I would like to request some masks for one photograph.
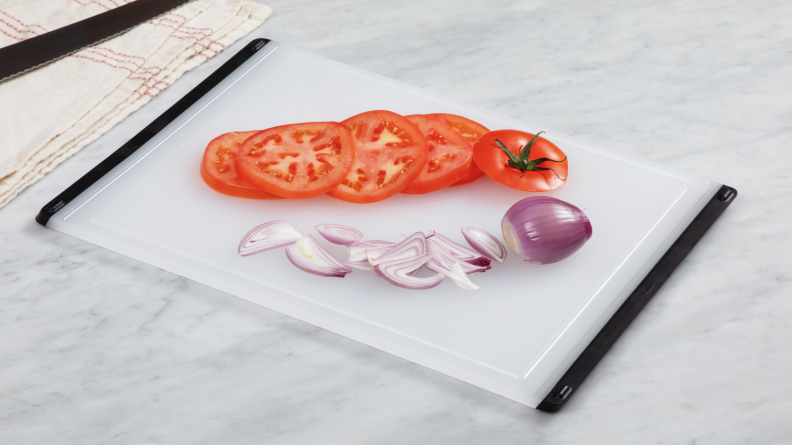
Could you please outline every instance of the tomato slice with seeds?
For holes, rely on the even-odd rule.
[[[448,124],[437,118],[425,115],[405,116],[420,129],[424,135],[427,142],[428,154],[429,159],[425,167],[414,181],[401,192],[408,194],[426,194],[450,186],[468,174],[473,159],[472,152],[472,146],[468,140]]]
[[[204,153],[200,169],[202,179],[211,188],[220,193],[231,196],[252,199],[283,199],[279,196],[259,189],[238,176],[235,166],[235,161],[241,146],[246,139],[259,131],[248,131],[246,132],[232,132],[224,134],[210,141]]]
[[[305,199],[321,195],[336,187],[346,176],[354,158],[354,142],[348,127],[335,122],[315,122],[278,126],[257,133],[245,140],[236,159],[236,167],[240,176],[258,188],[283,197],[297,199]]]
[[[484,134],[491,130],[477,122],[459,115],[449,114],[429,114],[428,116],[439,118],[452,127],[469,141],[474,146],[478,139]],[[456,186],[466,184],[475,181],[484,175],[484,172],[476,165],[475,158],[471,165],[469,173],[451,186]]]
[[[355,159],[349,173],[335,189],[328,193],[332,197],[345,201],[356,203],[368,203],[380,201],[399,193],[419,175],[426,164],[428,158],[426,141],[420,130],[403,116],[385,110],[373,110],[351,117],[342,122],[350,129],[355,141]]]

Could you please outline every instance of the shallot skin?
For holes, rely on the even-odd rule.
[[[576,252],[591,238],[593,231],[589,218],[577,207],[559,199],[547,196],[537,196],[523,199],[512,206],[506,213],[502,221],[503,235],[509,246],[519,258],[525,261],[543,264],[555,263],[567,258]]]

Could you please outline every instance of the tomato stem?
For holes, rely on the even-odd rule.
[[[495,139],[495,141],[501,149],[509,156],[508,165],[519,170],[524,172],[533,171],[544,171],[551,170],[559,179],[563,180],[553,169],[545,167],[537,167],[545,162],[554,162],[559,163],[564,161],[568,158],[566,156],[561,160],[555,160],[548,158],[540,158],[532,160],[528,159],[533,145],[536,140],[543,131],[539,131],[524,147],[520,146],[518,151],[518,155],[516,155],[498,139]]]

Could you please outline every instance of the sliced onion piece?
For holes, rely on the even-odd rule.
[[[487,260],[487,265],[478,265],[463,261],[455,257],[445,248],[439,244],[432,241],[432,237],[427,240],[427,251],[436,253],[437,258],[441,259],[446,264],[452,264],[455,262],[459,262],[462,269],[467,274],[482,272],[491,269],[488,258],[480,257]],[[426,267],[431,270],[439,272],[443,266],[440,264],[438,259],[434,259],[427,262]]]
[[[351,268],[356,269],[372,272],[371,264],[366,259],[362,261],[342,261],[342,264],[346,266]]]
[[[369,264],[373,265],[372,263],[378,258],[392,249],[394,247],[391,246],[387,247],[380,247],[368,249],[365,251],[366,255],[366,259]]]
[[[382,256],[386,253],[390,252],[393,248],[375,248],[366,250],[368,259],[369,268],[374,274],[379,276],[379,274],[374,267],[375,263],[377,264],[383,262],[380,258]],[[415,256],[411,248],[406,248],[399,251],[391,253],[390,261],[409,258]],[[420,266],[408,275],[413,276],[420,272],[422,266]]]
[[[427,239],[423,232],[416,232],[408,237],[404,240],[391,248],[387,252],[383,253],[373,260],[371,260],[372,267],[378,264],[383,262],[404,259],[418,256],[427,252]]]
[[[378,247],[365,250],[366,256],[366,262],[368,266],[368,270],[379,276],[379,274],[373,267],[373,262],[378,258],[393,248],[391,245],[387,247]]]
[[[449,269],[448,264],[458,263],[465,274],[479,273],[491,269],[491,266],[476,266],[465,262],[459,261],[447,254],[433,250],[431,245],[428,244],[428,251],[436,254],[438,256],[427,262],[425,266],[429,269],[436,272],[441,272],[445,269]],[[443,263],[447,264],[444,267]]]
[[[238,251],[241,256],[247,256],[291,244],[304,237],[292,227],[292,226],[282,219],[261,224],[250,231],[244,236],[239,245]]]
[[[380,276],[380,274],[375,267],[378,264],[387,261],[391,261],[410,258],[421,254],[426,253],[426,240],[425,235],[421,232],[418,232],[408,237],[400,243],[390,247],[383,247],[368,249],[366,250],[367,258],[371,266],[371,269],[374,274]],[[413,271],[409,273],[410,277],[416,275],[420,270],[422,266],[420,266]]]
[[[363,235],[361,232],[353,228],[337,224],[321,224],[314,227],[327,240],[332,243],[340,245],[350,245],[356,243],[362,239]]]
[[[302,238],[290,246],[286,250],[286,254],[289,260],[298,268],[306,272],[321,276],[332,277],[342,277],[351,272],[351,268],[341,263],[328,252],[310,235]]]
[[[483,255],[502,264],[507,256],[507,251],[504,245],[491,234],[481,229],[474,227],[463,227],[461,231],[464,237],[471,247]]]
[[[397,244],[393,242],[376,240],[371,240],[369,241],[361,241],[347,246],[349,254],[349,261],[367,261],[366,250],[374,248],[387,247],[392,247]]]
[[[451,256],[459,261],[466,262],[478,266],[489,266],[491,262],[490,259],[473,250],[456,243],[442,235],[433,231],[427,238],[427,243],[431,245],[435,251],[441,251]]]
[[[379,275],[374,270],[372,264],[371,266],[371,261],[375,259],[388,250],[388,248],[379,248],[375,249],[370,249],[366,251],[370,257],[366,260],[358,261],[342,261],[342,264],[352,268],[374,273],[375,275]],[[417,274],[421,270],[418,268],[411,274],[413,275]]]
[[[451,271],[454,275],[451,277],[456,285],[466,290],[471,290],[475,291],[479,289],[479,287],[473,283],[470,279],[466,273],[462,270],[461,263],[457,262],[451,266]]]
[[[349,260],[341,263],[350,267],[375,273],[371,264],[372,261],[388,251],[393,247],[391,246],[384,247],[375,247],[368,249],[364,251],[364,260]]]
[[[374,266],[375,272],[394,285],[404,288],[414,290],[419,290],[428,289],[437,286],[444,280],[445,276],[439,273],[431,277],[416,277],[409,274],[418,269],[436,255],[428,252],[420,255],[408,258],[382,262]]]
[[[464,271],[460,262],[454,261],[450,266],[439,256],[437,256],[430,261],[437,267],[434,270],[453,280],[456,285],[467,290],[477,290],[480,288],[473,283],[468,276]]]

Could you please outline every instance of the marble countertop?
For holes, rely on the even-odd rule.
[[[268,0],[275,14],[250,36],[188,74],[140,110],[0,210],[0,444],[122,443],[415,444],[519,443],[784,444],[792,442],[792,358],[792,251],[792,80],[792,3],[773,0],[730,2],[711,1],[434,1],[368,2],[347,0],[311,1]],[[560,412],[547,414],[313,326],[36,224],[32,219],[43,205],[125,142],[237,51],[249,38],[268,37],[367,70],[738,188],[740,194]]]

